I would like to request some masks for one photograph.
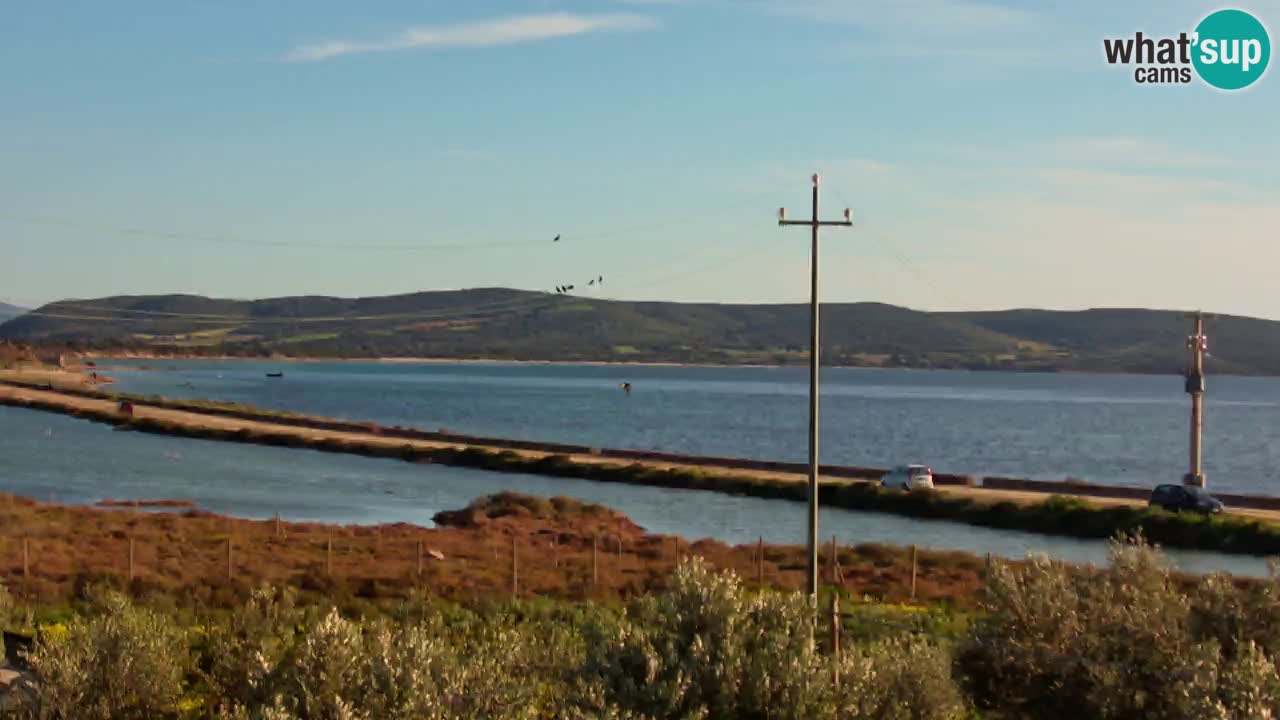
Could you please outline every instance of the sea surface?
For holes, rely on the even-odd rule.
[[[156,370],[114,373],[121,390],[193,398],[215,398],[333,417],[502,437],[613,447],[795,461],[807,459],[807,369],[513,364],[284,363],[236,361],[150,361],[132,363]],[[1188,468],[1189,401],[1181,377],[903,370],[823,369],[821,381],[821,461],[828,463],[882,467],[911,463],[930,464],[936,471],[1060,480],[1070,477],[1103,483],[1144,486],[1179,481]],[[1280,378],[1209,377],[1206,397],[1204,466],[1212,489],[1280,495]],[[625,381],[634,387],[629,397],[618,387]],[[265,373],[279,371],[284,378],[267,378]]]

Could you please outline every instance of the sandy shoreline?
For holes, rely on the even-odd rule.
[[[668,361],[580,360],[527,360],[488,358],[410,357],[313,357],[279,356],[255,357],[224,355],[195,356],[140,353],[87,353],[78,356],[89,361],[133,360],[174,361],[216,361],[300,363],[343,363],[423,365],[473,365],[615,367],[660,367],[732,369],[807,369],[807,362],[792,364],[740,363],[691,363]],[[823,364],[822,369],[854,370],[871,372],[894,371],[972,373],[998,373],[1066,375],[1136,375],[1179,376],[1175,373],[1135,373],[1107,370],[1046,369],[1040,370],[902,367],[888,367],[872,365],[839,365]]]
[[[377,364],[446,364],[469,365],[548,365],[571,366],[730,368],[800,368],[808,366],[735,363],[731,364],[625,361],[599,361],[521,360],[489,358],[398,357],[356,358],[299,357],[290,356],[270,357],[253,357],[220,355],[200,356],[178,356],[125,353],[121,354],[88,354],[80,356],[87,360],[98,362],[116,360],[191,361],[226,361],[272,363],[354,363]],[[887,368],[859,366],[823,366],[851,369],[880,370]]]

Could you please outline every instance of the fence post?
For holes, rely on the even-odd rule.
[[[843,580],[838,558],[838,552],[837,537],[833,535],[831,541],[830,573],[831,577],[831,583],[834,585],[842,585]]]
[[[557,569],[560,567],[558,549],[558,542],[557,538],[553,536],[550,541],[552,557],[553,557],[553,567]]]
[[[593,536],[592,545],[592,576],[591,587],[594,592],[598,581],[598,534]]]
[[[517,539],[514,534],[512,537],[511,562],[511,590],[513,599],[518,597],[519,591],[518,558],[518,552]]]
[[[757,582],[760,589],[764,589],[764,548],[762,536],[759,536],[757,546]]]
[[[832,592],[830,624],[832,648],[832,673],[833,685],[837,690],[840,686],[840,677],[839,673],[841,653],[841,625],[838,593]]]
[[[22,569],[24,584],[29,578],[29,538],[24,536],[22,542]]]
[[[417,553],[416,562],[416,575],[419,580],[421,579],[423,571],[423,544],[421,539],[417,540],[416,555]]]
[[[615,537],[617,541],[617,556],[620,561],[623,555],[623,541],[620,535],[616,535]]]
[[[283,530],[281,522],[281,518],[279,512],[277,511],[274,517],[274,523],[275,535],[277,539],[283,539]]]
[[[128,543],[128,578],[131,583],[135,579],[135,539],[131,536]]]
[[[326,535],[326,548],[325,571],[327,577],[332,577],[332,554],[333,544],[331,535]]]
[[[992,565],[992,556],[989,551],[985,556],[984,580],[989,579],[991,573]]]
[[[226,545],[226,564],[227,580],[229,581],[233,579],[234,575],[233,552],[233,541],[231,536],[228,535]]]
[[[917,546],[913,544],[910,548],[911,576],[910,574],[910,598],[913,602],[916,598],[917,584],[917,554],[918,556]]]

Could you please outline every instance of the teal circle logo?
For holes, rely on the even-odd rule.
[[[1209,85],[1224,90],[1238,90],[1249,86],[1258,80],[1266,70],[1270,56],[1270,40],[1266,29],[1260,21],[1248,12],[1234,9],[1225,9],[1214,12],[1203,19],[1196,28],[1196,37],[1192,60],[1197,73]]]

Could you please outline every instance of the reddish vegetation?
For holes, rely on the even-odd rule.
[[[50,601],[71,597],[84,583],[105,580],[125,585],[129,572],[130,542],[132,538],[135,594],[174,594],[217,606],[238,600],[261,583],[290,584],[308,592],[371,598],[401,597],[419,586],[444,597],[466,600],[510,594],[514,548],[521,595],[569,598],[630,596],[664,586],[680,556],[699,555],[718,567],[733,569],[755,584],[758,548],[648,534],[624,516],[607,509],[562,498],[550,500],[507,494],[479,499],[465,510],[438,515],[442,527],[431,529],[405,524],[362,527],[235,519],[192,509],[180,514],[56,505],[0,495],[0,577],[12,591]],[[897,602],[909,597],[910,559],[906,549],[868,545],[839,549],[841,585],[854,594]],[[946,601],[959,606],[973,605],[981,580],[982,560],[964,553],[920,553],[917,591],[920,601]],[[765,545],[763,568],[766,585],[798,588],[803,584],[805,561],[802,547]],[[592,584],[593,542],[598,577]],[[823,551],[823,567],[830,567],[829,551]],[[23,578],[24,543],[29,575]]]
[[[166,499],[148,500],[123,500],[105,499],[96,503],[97,507],[119,508],[123,507],[146,508],[192,508],[196,505],[190,501]]]

